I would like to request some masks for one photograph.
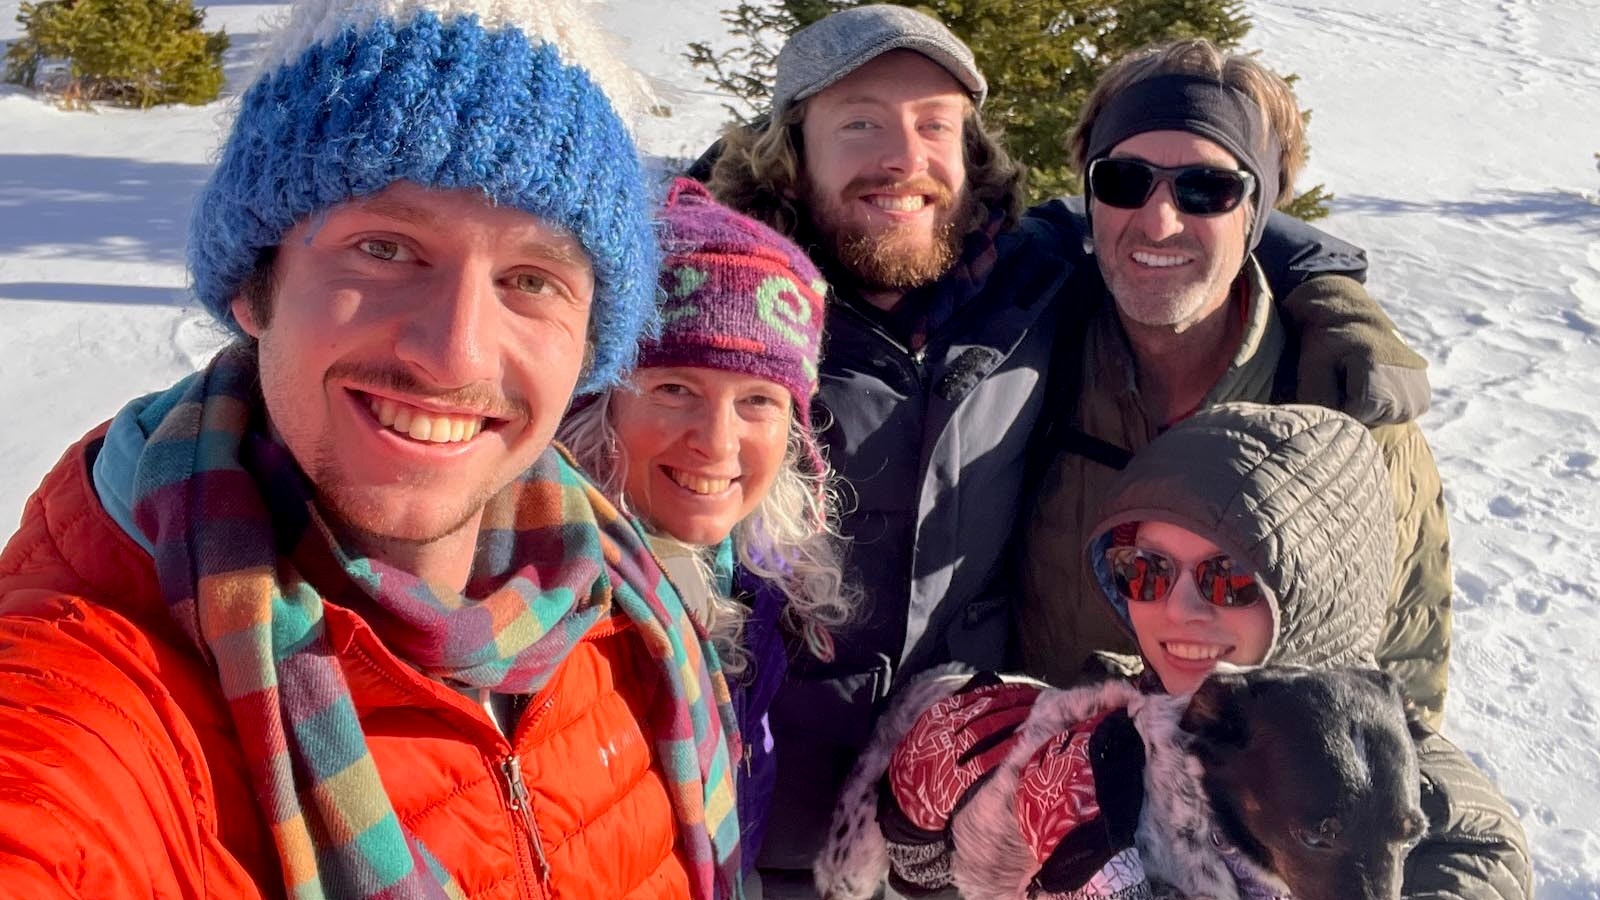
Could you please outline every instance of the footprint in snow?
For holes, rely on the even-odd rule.
[[[1590,320],[1575,310],[1563,310],[1562,315],[1567,327],[1586,336],[1592,337],[1600,333],[1600,325]]]
[[[1514,519],[1519,519],[1527,516],[1527,509],[1508,497],[1501,495],[1492,499],[1488,506],[1490,513],[1501,518]]]
[[[1547,613],[1550,605],[1549,597],[1545,593],[1526,590],[1519,590],[1516,595],[1516,604],[1523,611],[1533,615],[1543,615]]]
[[[1559,479],[1593,482],[1600,481],[1600,471],[1596,464],[1600,459],[1591,453],[1583,451],[1575,451],[1566,454],[1559,462],[1552,462],[1549,468],[1550,476]]]
[[[1489,591],[1489,585],[1485,580],[1474,572],[1457,569],[1455,580],[1457,591],[1452,602],[1458,606],[1468,606],[1475,607],[1483,604]]]

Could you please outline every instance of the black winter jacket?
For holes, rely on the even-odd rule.
[[[1030,436],[1043,404],[1043,381],[1060,307],[1054,302],[1076,268],[1069,248],[1056,245],[1050,232],[1027,222],[995,242],[999,260],[981,289],[928,336],[925,346],[915,352],[891,335],[864,301],[838,289],[830,299],[815,421],[822,424],[827,459],[848,484],[843,501],[847,576],[860,588],[864,603],[853,621],[835,634],[836,660],[826,665],[802,653],[793,663],[771,712],[779,765],[774,814],[759,863],[764,867],[809,869],[826,829],[833,799],[870,732],[878,705],[904,677],[956,659],[980,668],[1001,668],[1010,658],[1012,590],[1002,573],[1022,491]]]

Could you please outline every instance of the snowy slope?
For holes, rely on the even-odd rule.
[[[1454,534],[1457,638],[1446,730],[1493,776],[1520,812],[1538,856],[1541,898],[1600,898],[1600,688],[1591,680],[1600,634],[1600,178],[1593,153],[1600,150],[1600,13],[1593,0],[1333,0],[1301,3],[1252,1],[1256,27],[1248,40],[1277,68],[1298,73],[1300,99],[1313,110],[1313,160],[1303,184],[1324,183],[1338,195],[1328,228],[1367,247],[1373,263],[1370,287],[1433,366],[1434,406],[1424,421],[1445,479]],[[183,260],[188,207],[217,143],[224,106],[69,114],[14,89],[0,88],[0,418],[0,535],[10,530],[33,486],[69,442],[135,394],[166,385],[201,362],[224,338],[185,297]],[[612,0],[602,12],[631,61],[647,73],[671,116],[646,122],[641,141],[657,157],[690,157],[715,135],[721,103],[680,59],[684,42],[720,34],[719,1]],[[266,18],[282,4],[208,3],[208,23],[234,35],[229,82],[238,86]],[[15,36],[17,0],[0,0],[0,41]]]
[[[1446,729],[1496,780],[1517,807],[1539,855],[1542,897],[1600,897],[1600,709],[1594,678],[1600,616],[1600,189],[1594,153],[1600,150],[1600,6],[1582,2],[1424,0],[1405,4],[1373,2],[1254,4],[1253,42],[1274,66],[1303,75],[1297,89],[1312,117],[1313,167],[1305,183],[1326,182],[1338,196],[1328,228],[1367,247],[1373,264],[1371,285],[1406,335],[1433,364],[1434,408],[1422,422],[1438,457],[1452,520],[1457,631]]]

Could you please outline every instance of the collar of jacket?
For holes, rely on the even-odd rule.
[[[937,281],[909,292],[906,300],[918,311],[910,342],[913,350],[920,349],[927,344],[930,335],[942,329],[983,290],[998,261],[997,238],[1004,220],[1003,210],[987,209],[982,224],[964,236],[961,256]]]
[[[1084,352],[1095,370],[1085,383],[1080,398],[1084,430],[1095,436],[1116,436],[1125,429],[1110,427],[1108,405],[1116,406],[1115,420],[1142,419],[1141,437],[1128,450],[1137,451],[1169,423],[1156,421],[1145,407],[1138,385],[1137,363],[1109,290],[1103,290],[1101,300],[1090,326]],[[1259,264],[1252,255],[1247,259],[1240,277],[1245,279],[1247,303],[1246,320],[1240,342],[1225,372],[1202,400],[1199,408],[1230,401],[1266,402],[1272,398],[1275,379],[1287,345],[1285,327]],[[1090,385],[1107,386],[1095,393]]]
[[[986,280],[983,290],[960,308],[929,345],[929,355],[944,364],[934,369],[933,396],[939,404],[954,409],[1009,357],[1052,302],[1070,301],[1063,290],[1077,264],[1026,226],[1007,233],[996,245],[997,270]]]

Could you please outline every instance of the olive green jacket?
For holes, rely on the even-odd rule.
[[[1214,406],[1173,427],[1136,456],[1126,469],[1102,486],[1106,495],[1081,558],[1101,561],[1117,524],[1161,520],[1201,534],[1248,568],[1266,588],[1275,628],[1264,663],[1317,667],[1373,667],[1387,614],[1395,534],[1387,452],[1354,420],[1319,406],[1234,403]],[[1406,860],[1402,897],[1480,900],[1531,897],[1531,868],[1524,832],[1505,800],[1459,749],[1423,722],[1412,724],[1421,775],[1421,802],[1430,826]],[[1132,634],[1125,604],[1101,565],[1095,565],[1095,600],[1125,633]],[[1140,662],[1123,665],[1122,674],[1136,674]]]
[[[1028,672],[1061,686],[1077,680],[1095,651],[1134,652],[1132,641],[1104,607],[1084,560],[1084,549],[1115,468],[1074,449],[1059,451],[1045,464],[1034,510],[1024,523],[1022,571],[1023,589],[1017,613],[1023,666]],[[1448,529],[1441,486],[1433,455],[1415,422],[1372,427],[1390,475],[1394,495],[1396,569],[1377,657],[1381,667],[1395,676],[1430,726],[1440,725],[1448,676],[1451,586]],[[1101,293],[1087,327],[1075,414],[1068,420],[1079,432],[1133,453],[1155,438],[1159,424],[1144,412],[1133,357],[1108,294]],[[1301,398],[1295,368],[1302,358],[1318,358],[1321,347],[1293,345],[1253,259],[1249,265],[1249,304],[1242,342],[1227,372],[1206,396],[1203,407],[1230,401],[1291,402]],[[1353,279],[1326,274],[1300,284],[1285,307],[1341,307],[1365,298],[1363,287]],[[1383,372],[1375,371],[1365,381],[1380,395]],[[1348,411],[1359,414],[1366,397],[1350,397]],[[1372,340],[1401,342],[1397,336],[1372,334]],[[1372,358],[1385,357],[1380,347]]]

